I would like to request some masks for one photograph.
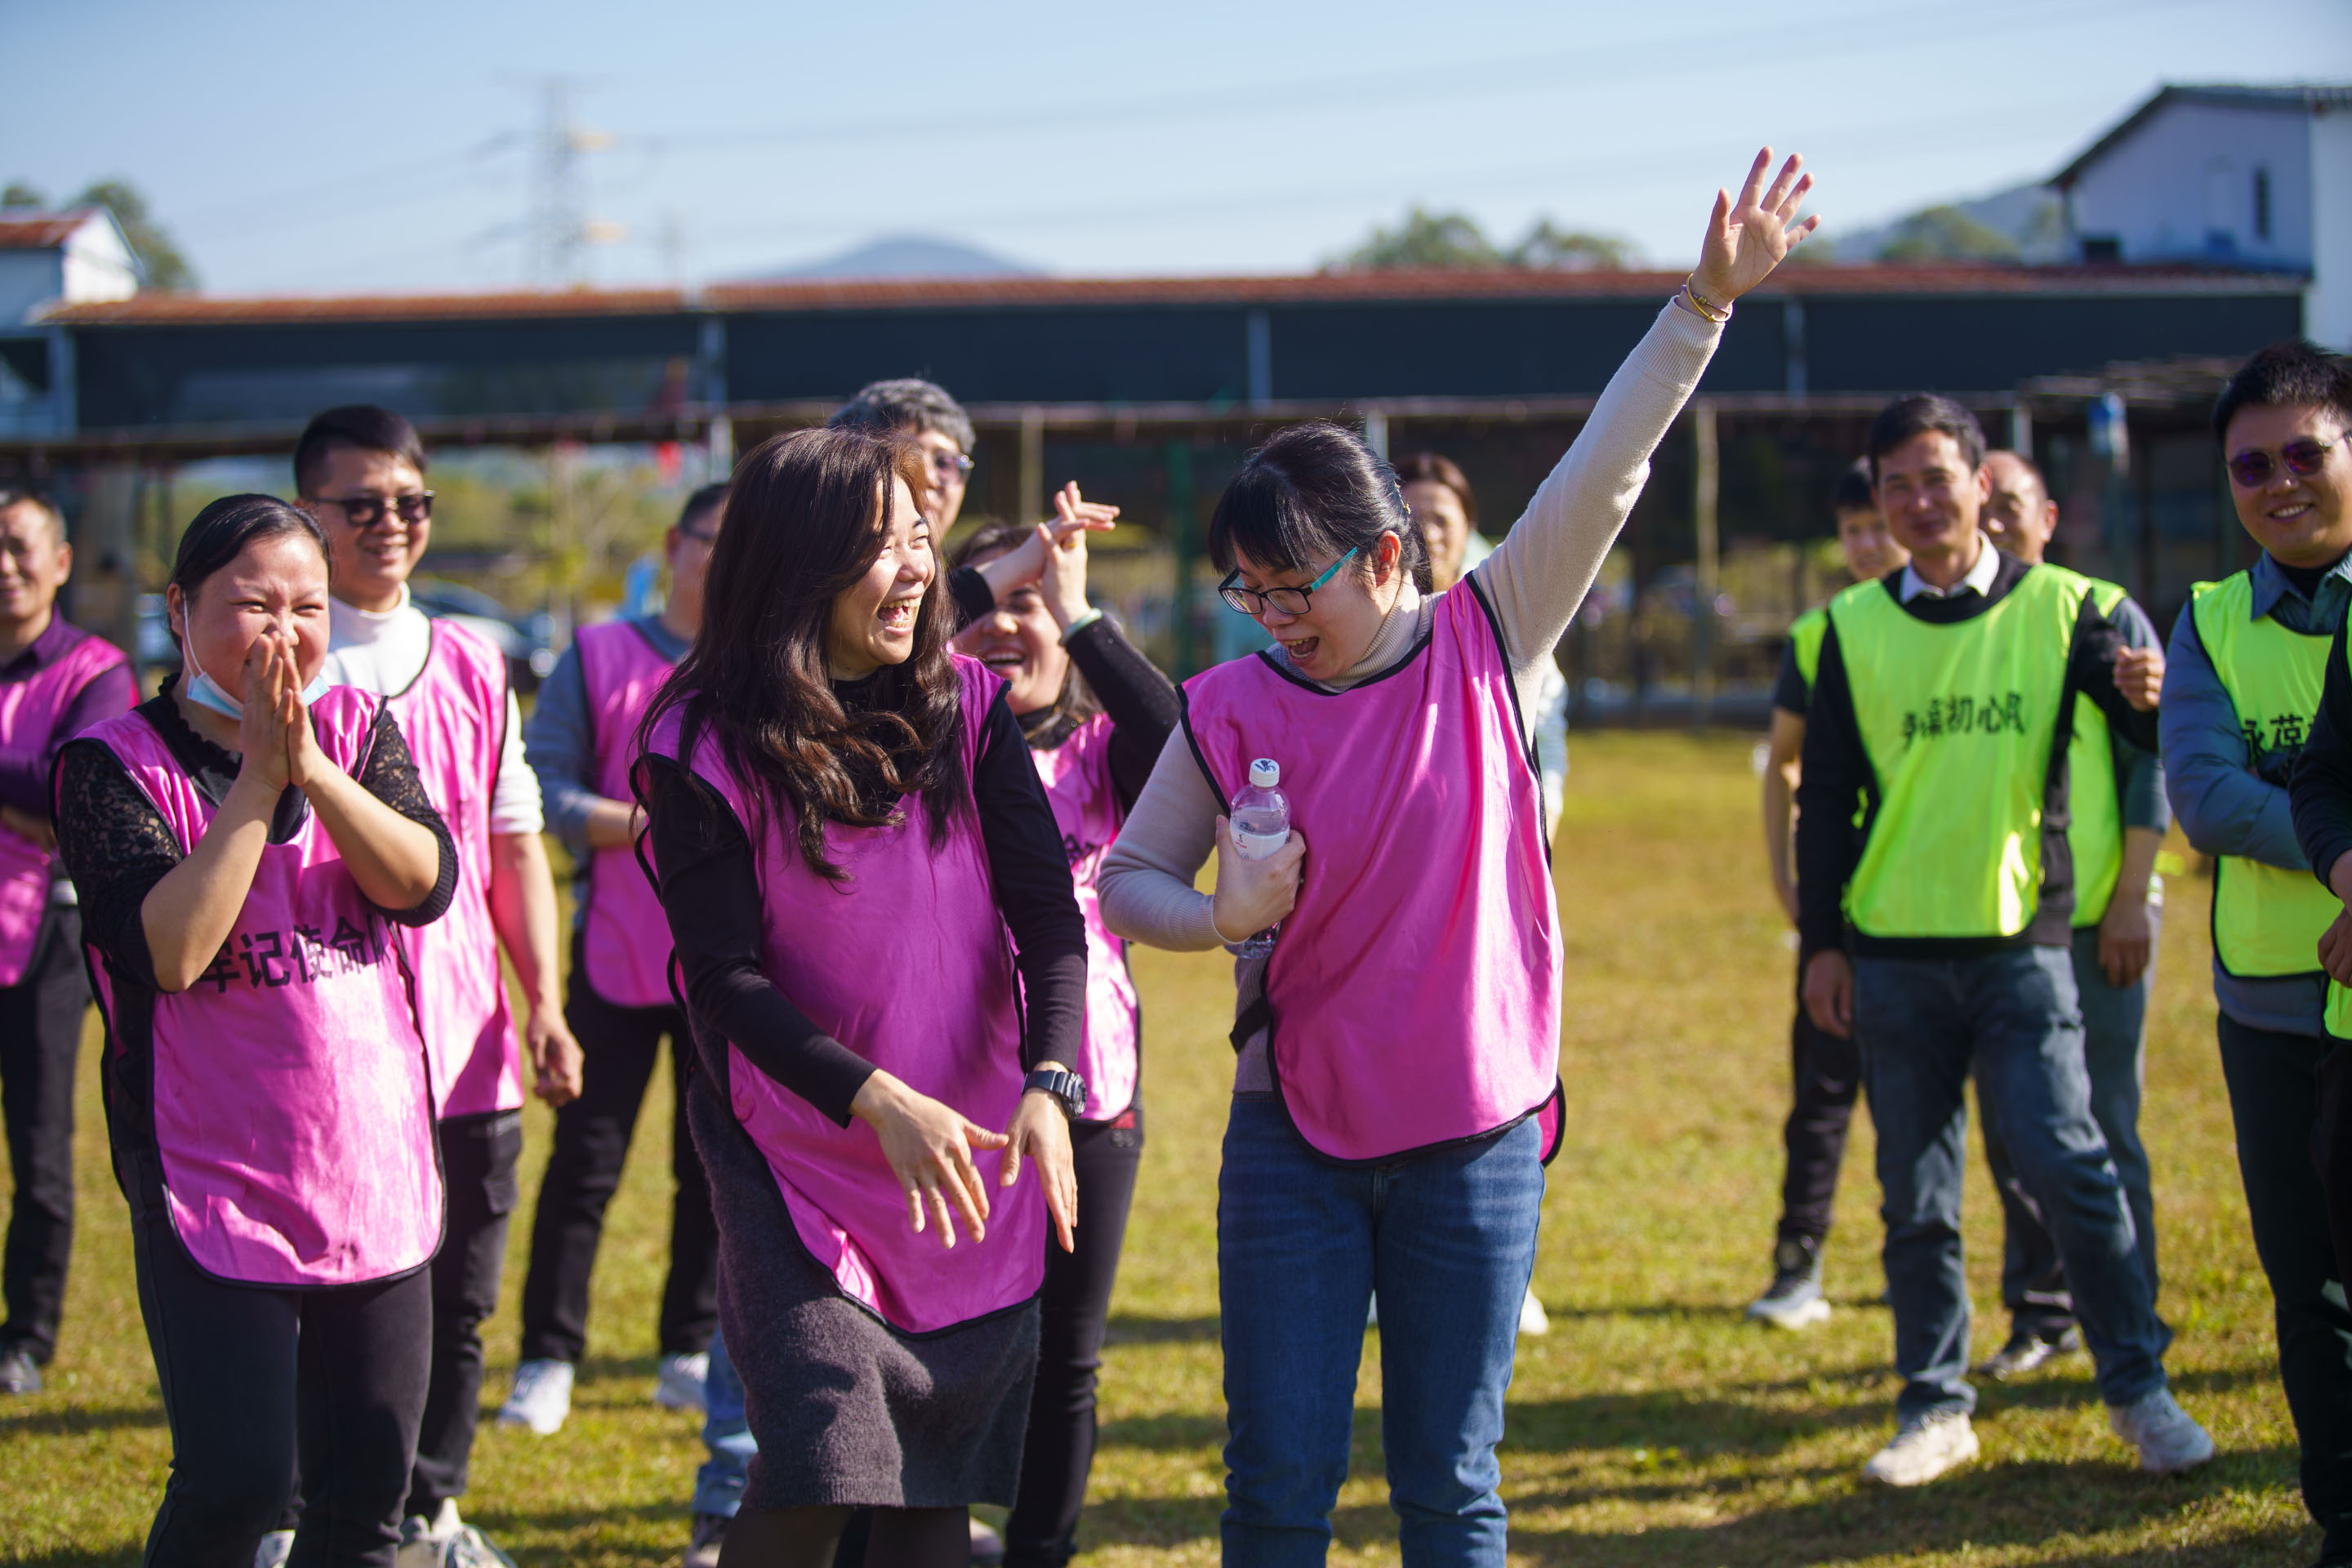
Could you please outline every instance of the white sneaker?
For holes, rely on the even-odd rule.
[[[449,1546],[462,1526],[453,1499],[445,1499],[434,1516],[412,1515],[404,1520],[394,1559],[394,1568],[442,1568]]]
[[[289,1558],[295,1531],[285,1530],[276,1530],[265,1533],[258,1543],[254,1561],[254,1568],[282,1568]]]
[[[1895,1437],[1870,1460],[1863,1471],[1865,1479],[1893,1487],[1905,1488],[1922,1485],[1978,1457],[1980,1449],[1968,1414],[1951,1410],[1905,1420]]]
[[[1549,1333],[1551,1325],[1547,1312],[1530,1287],[1524,1298],[1519,1317],[1517,1331],[1520,1335],[1539,1336]]]
[[[569,1414],[574,1378],[572,1363],[550,1358],[523,1361],[517,1369],[510,1392],[497,1416],[500,1425],[524,1426],[542,1436],[559,1432]]]
[[[2215,1457],[2215,1444],[2202,1427],[2182,1410],[2166,1389],[2158,1389],[2126,1405],[2108,1406],[2109,1424],[2116,1435],[2137,1448],[2142,1470],[2158,1474],[2179,1473],[2208,1462]]]
[[[653,1402],[663,1408],[704,1413],[707,1409],[707,1384],[709,1359],[707,1352],[662,1356]]]

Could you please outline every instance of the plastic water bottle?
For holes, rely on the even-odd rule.
[[[1279,789],[1280,771],[1277,762],[1261,758],[1251,763],[1248,787],[1239,793],[1233,803],[1230,822],[1235,849],[1242,858],[1252,860],[1264,859],[1279,850],[1289,838],[1289,803]],[[1272,952],[1279,928],[1278,923],[1227,947],[1241,957],[1263,959]]]

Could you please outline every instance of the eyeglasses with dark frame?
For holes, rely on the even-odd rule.
[[[1257,616],[1268,605],[1288,616],[1303,616],[1308,612],[1312,594],[1328,583],[1363,547],[1350,548],[1311,583],[1302,586],[1286,585],[1261,591],[1238,585],[1238,568],[1220,583],[1217,593],[1230,608],[1245,615]]]
[[[2282,462],[2288,474],[2305,479],[2320,472],[2336,443],[2304,437],[2286,441],[2278,450],[2276,462],[2271,452],[2261,448],[2249,448],[2231,455],[2225,465],[2231,479],[2239,487],[2252,490],[2271,482]]]
[[[335,506],[341,511],[347,522],[355,529],[363,530],[375,526],[390,512],[395,512],[403,521],[412,523],[425,521],[430,519],[435,491],[424,490],[393,497],[374,496],[357,496],[346,498],[320,497],[309,498],[313,503]]]

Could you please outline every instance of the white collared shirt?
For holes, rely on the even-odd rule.
[[[1897,590],[1900,601],[1906,604],[1922,595],[1937,599],[1956,598],[1971,590],[1980,596],[1987,596],[1999,571],[2000,562],[1998,551],[1989,537],[1979,531],[1978,538],[1979,547],[1976,561],[1962,579],[1948,589],[1939,588],[1918,576],[1914,567],[1906,563]]]
[[[399,605],[383,613],[362,611],[339,599],[331,599],[330,652],[323,673],[332,683],[353,686],[383,697],[404,692],[423,672],[431,650],[431,618],[412,605],[404,584]],[[504,738],[490,807],[490,830],[496,834],[536,833],[543,828],[543,806],[537,777],[526,763],[519,704],[511,689],[508,691]]]

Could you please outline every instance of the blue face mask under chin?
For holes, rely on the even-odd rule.
[[[190,648],[186,652],[186,663],[192,674],[183,694],[190,700],[231,720],[242,720],[243,703],[205,672]],[[323,670],[302,689],[300,700],[306,707],[325,694],[333,684],[326,679]]]

